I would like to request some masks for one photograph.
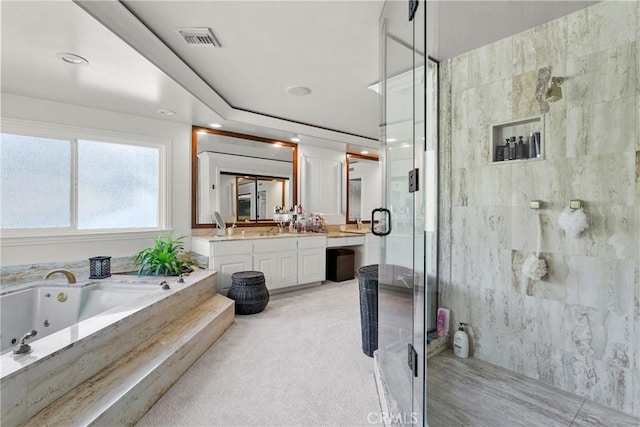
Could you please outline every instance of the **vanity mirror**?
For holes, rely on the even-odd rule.
[[[220,212],[226,224],[240,223],[244,226],[249,225],[275,225],[274,216],[274,207],[279,206],[289,207],[297,204],[297,145],[291,143],[224,131],[198,127],[193,127],[192,134],[192,228],[207,228],[214,227],[214,212]]]
[[[369,222],[371,217],[371,211],[381,206],[382,191],[381,170],[380,163],[376,157],[348,153],[347,158],[347,223],[355,223],[359,219],[365,222]]]

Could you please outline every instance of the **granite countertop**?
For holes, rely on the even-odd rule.
[[[319,237],[324,236],[328,238],[353,237],[366,234],[368,231],[364,230],[342,231],[331,231],[323,233],[308,232],[298,233],[291,233],[287,232],[276,234],[260,234],[253,232],[245,232],[244,234],[236,229],[233,235],[217,236],[192,236],[193,239],[199,239],[209,241],[229,241],[252,240],[258,239],[283,238]]]

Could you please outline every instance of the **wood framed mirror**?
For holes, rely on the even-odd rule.
[[[382,185],[381,166],[378,157],[352,153],[347,153],[346,170],[347,186],[346,190],[347,194],[346,223],[355,223],[359,220],[365,223],[371,222],[371,211],[376,208],[382,206]]]
[[[276,206],[290,207],[297,204],[297,144],[237,133],[194,126],[192,130],[192,228],[214,228],[213,212],[220,212],[226,224],[236,224],[244,226],[265,226],[278,225],[274,220],[273,213]]]

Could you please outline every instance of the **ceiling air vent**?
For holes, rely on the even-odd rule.
[[[215,37],[210,29],[205,27],[206,28],[186,28],[178,29],[177,31],[188,45],[199,46],[222,47],[218,41]]]

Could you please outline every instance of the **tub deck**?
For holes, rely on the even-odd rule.
[[[24,423],[65,395],[92,378],[102,375],[109,367],[130,356],[142,345],[149,345],[166,333],[165,329],[177,324],[200,310],[196,309],[214,298],[224,298],[222,305],[233,306],[233,302],[216,293],[216,273],[209,270],[199,270],[184,278],[186,283],[176,283],[176,278],[165,278],[172,288],[165,293],[157,294],[146,300],[136,299],[112,309],[37,341],[31,353],[23,355],[14,355],[10,352],[0,356],[2,377],[0,383],[2,393],[1,412],[3,424],[16,425]],[[147,285],[161,282],[161,277],[113,276],[101,281],[106,285],[110,283],[121,284],[138,283]],[[224,330],[232,324],[234,318],[224,315],[222,322]],[[209,337],[202,342],[207,342],[205,349],[218,337]],[[142,368],[151,376],[155,370],[148,368]],[[198,321],[189,324],[198,329]],[[173,342],[179,342],[177,336]]]

